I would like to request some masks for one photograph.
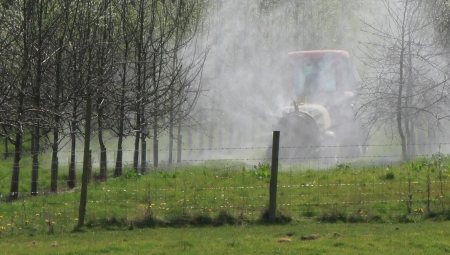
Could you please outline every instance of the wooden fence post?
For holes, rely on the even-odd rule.
[[[272,156],[271,172],[270,181],[270,185],[269,206],[269,222],[274,222],[276,217],[276,209],[277,201],[276,203],[277,193],[277,184],[278,168],[279,146],[280,135],[280,131],[274,131],[273,134]]]

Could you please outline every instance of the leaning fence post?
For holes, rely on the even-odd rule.
[[[277,183],[278,167],[279,147],[280,131],[274,131],[273,134],[272,155],[271,173],[270,178],[270,182],[269,209],[269,222],[274,222],[276,217],[276,209],[277,187]]]

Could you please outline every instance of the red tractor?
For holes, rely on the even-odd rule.
[[[354,118],[354,96],[355,82],[354,73],[348,52],[336,50],[318,50],[316,51],[303,51],[289,53],[283,72],[285,74],[283,87],[284,101],[288,105],[278,110],[276,114],[278,120],[275,129],[281,131],[280,146],[280,159],[285,162],[292,161],[299,161],[322,158],[335,159],[358,157],[361,153],[360,146],[363,138],[360,126]]]

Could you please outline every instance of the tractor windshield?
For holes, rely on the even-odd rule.
[[[336,83],[335,69],[333,65],[330,61],[322,60],[311,60],[307,61],[303,61],[295,66],[294,84],[295,84],[296,95],[301,94],[310,95],[315,92],[324,91],[335,91],[337,86]]]

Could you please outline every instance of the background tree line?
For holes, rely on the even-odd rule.
[[[51,177],[51,192],[58,191],[58,167],[60,163],[58,157],[63,141],[70,141],[71,155],[69,164],[68,187],[74,189],[76,179],[75,162],[77,138],[84,138],[84,171],[89,167],[91,134],[94,130],[101,150],[99,179],[107,180],[106,167],[107,158],[104,131],[114,133],[117,138],[117,151],[115,175],[119,176],[123,173],[122,144],[125,137],[135,137],[135,147],[133,167],[136,171],[145,171],[145,156],[141,156],[140,168],[138,164],[139,153],[146,155],[146,139],[153,139],[157,148],[157,137],[168,128],[186,120],[197,100],[201,87],[200,77],[207,50],[195,40],[201,24],[203,5],[202,1],[114,1],[104,0],[78,1],[22,0],[22,1],[1,1],[0,14],[1,31],[0,36],[0,89],[1,97],[0,116],[1,134],[5,140],[5,146],[12,144],[14,160],[11,182],[10,199],[18,199],[20,162],[25,149],[29,151],[33,160],[31,194],[36,196],[40,165],[38,155],[43,150],[52,150]],[[158,157],[156,149],[154,157]]]
[[[401,141],[403,158],[417,154],[419,140],[430,142],[448,118],[447,62],[449,6],[445,0],[423,1],[417,0],[383,1],[357,0],[346,1],[334,0],[315,1],[301,0],[210,0],[150,0],[83,0],[76,1],[24,0],[19,1],[1,0],[0,66],[0,133],[4,138],[5,150],[14,156],[10,198],[17,199],[19,186],[20,161],[25,149],[33,159],[31,193],[36,196],[40,165],[38,155],[43,149],[52,151],[51,176],[51,191],[58,191],[59,154],[64,142],[70,143],[68,188],[76,187],[76,172],[75,165],[77,141],[84,141],[84,169],[89,168],[91,133],[97,139],[100,149],[100,180],[107,179],[107,150],[116,150],[114,176],[123,175],[123,149],[125,139],[133,139],[133,170],[144,173],[150,160],[156,168],[161,160],[158,153],[161,147],[158,137],[168,135],[168,163],[175,161],[173,153],[175,145],[187,144],[188,149],[193,147],[191,131],[199,132],[197,148],[232,147],[266,141],[263,137],[276,109],[286,103],[277,98],[282,81],[282,60],[287,52],[318,49],[344,49],[357,56],[354,61],[360,68],[361,82],[359,86],[358,115],[369,130],[385,130],[390,137]],[[113,148],[107,148],[106,139],[111,133],[117,138]],[[153,159],[147,159],[148,139],[152,142]],[[188,141],[181,141],[181,129],[188,131]],[[10,151],[8,144],[14,145],[14,152]],[[381,10],[382,16],[372,10]]]
[[[449,119],[449,63],[450,57],[447,44],[449,27],[447,22],[449,13],[448,2],[439,0],[433,1],[411,0],[393,1],[383,0],[380,14],[372,19],[362,20],[363,26],[362,30],[366,38],[360,42],[359,58],[362,62],[361,75],[361,83],[358,89],[359,99],[358,115],[363,121],[370,136],[382,129],[390,138],[399,141],[401,145],[401,156],[403,160],[408,160],[417,155],[426,155],[440,151],[438,143],[449,143],[445,136]]]

